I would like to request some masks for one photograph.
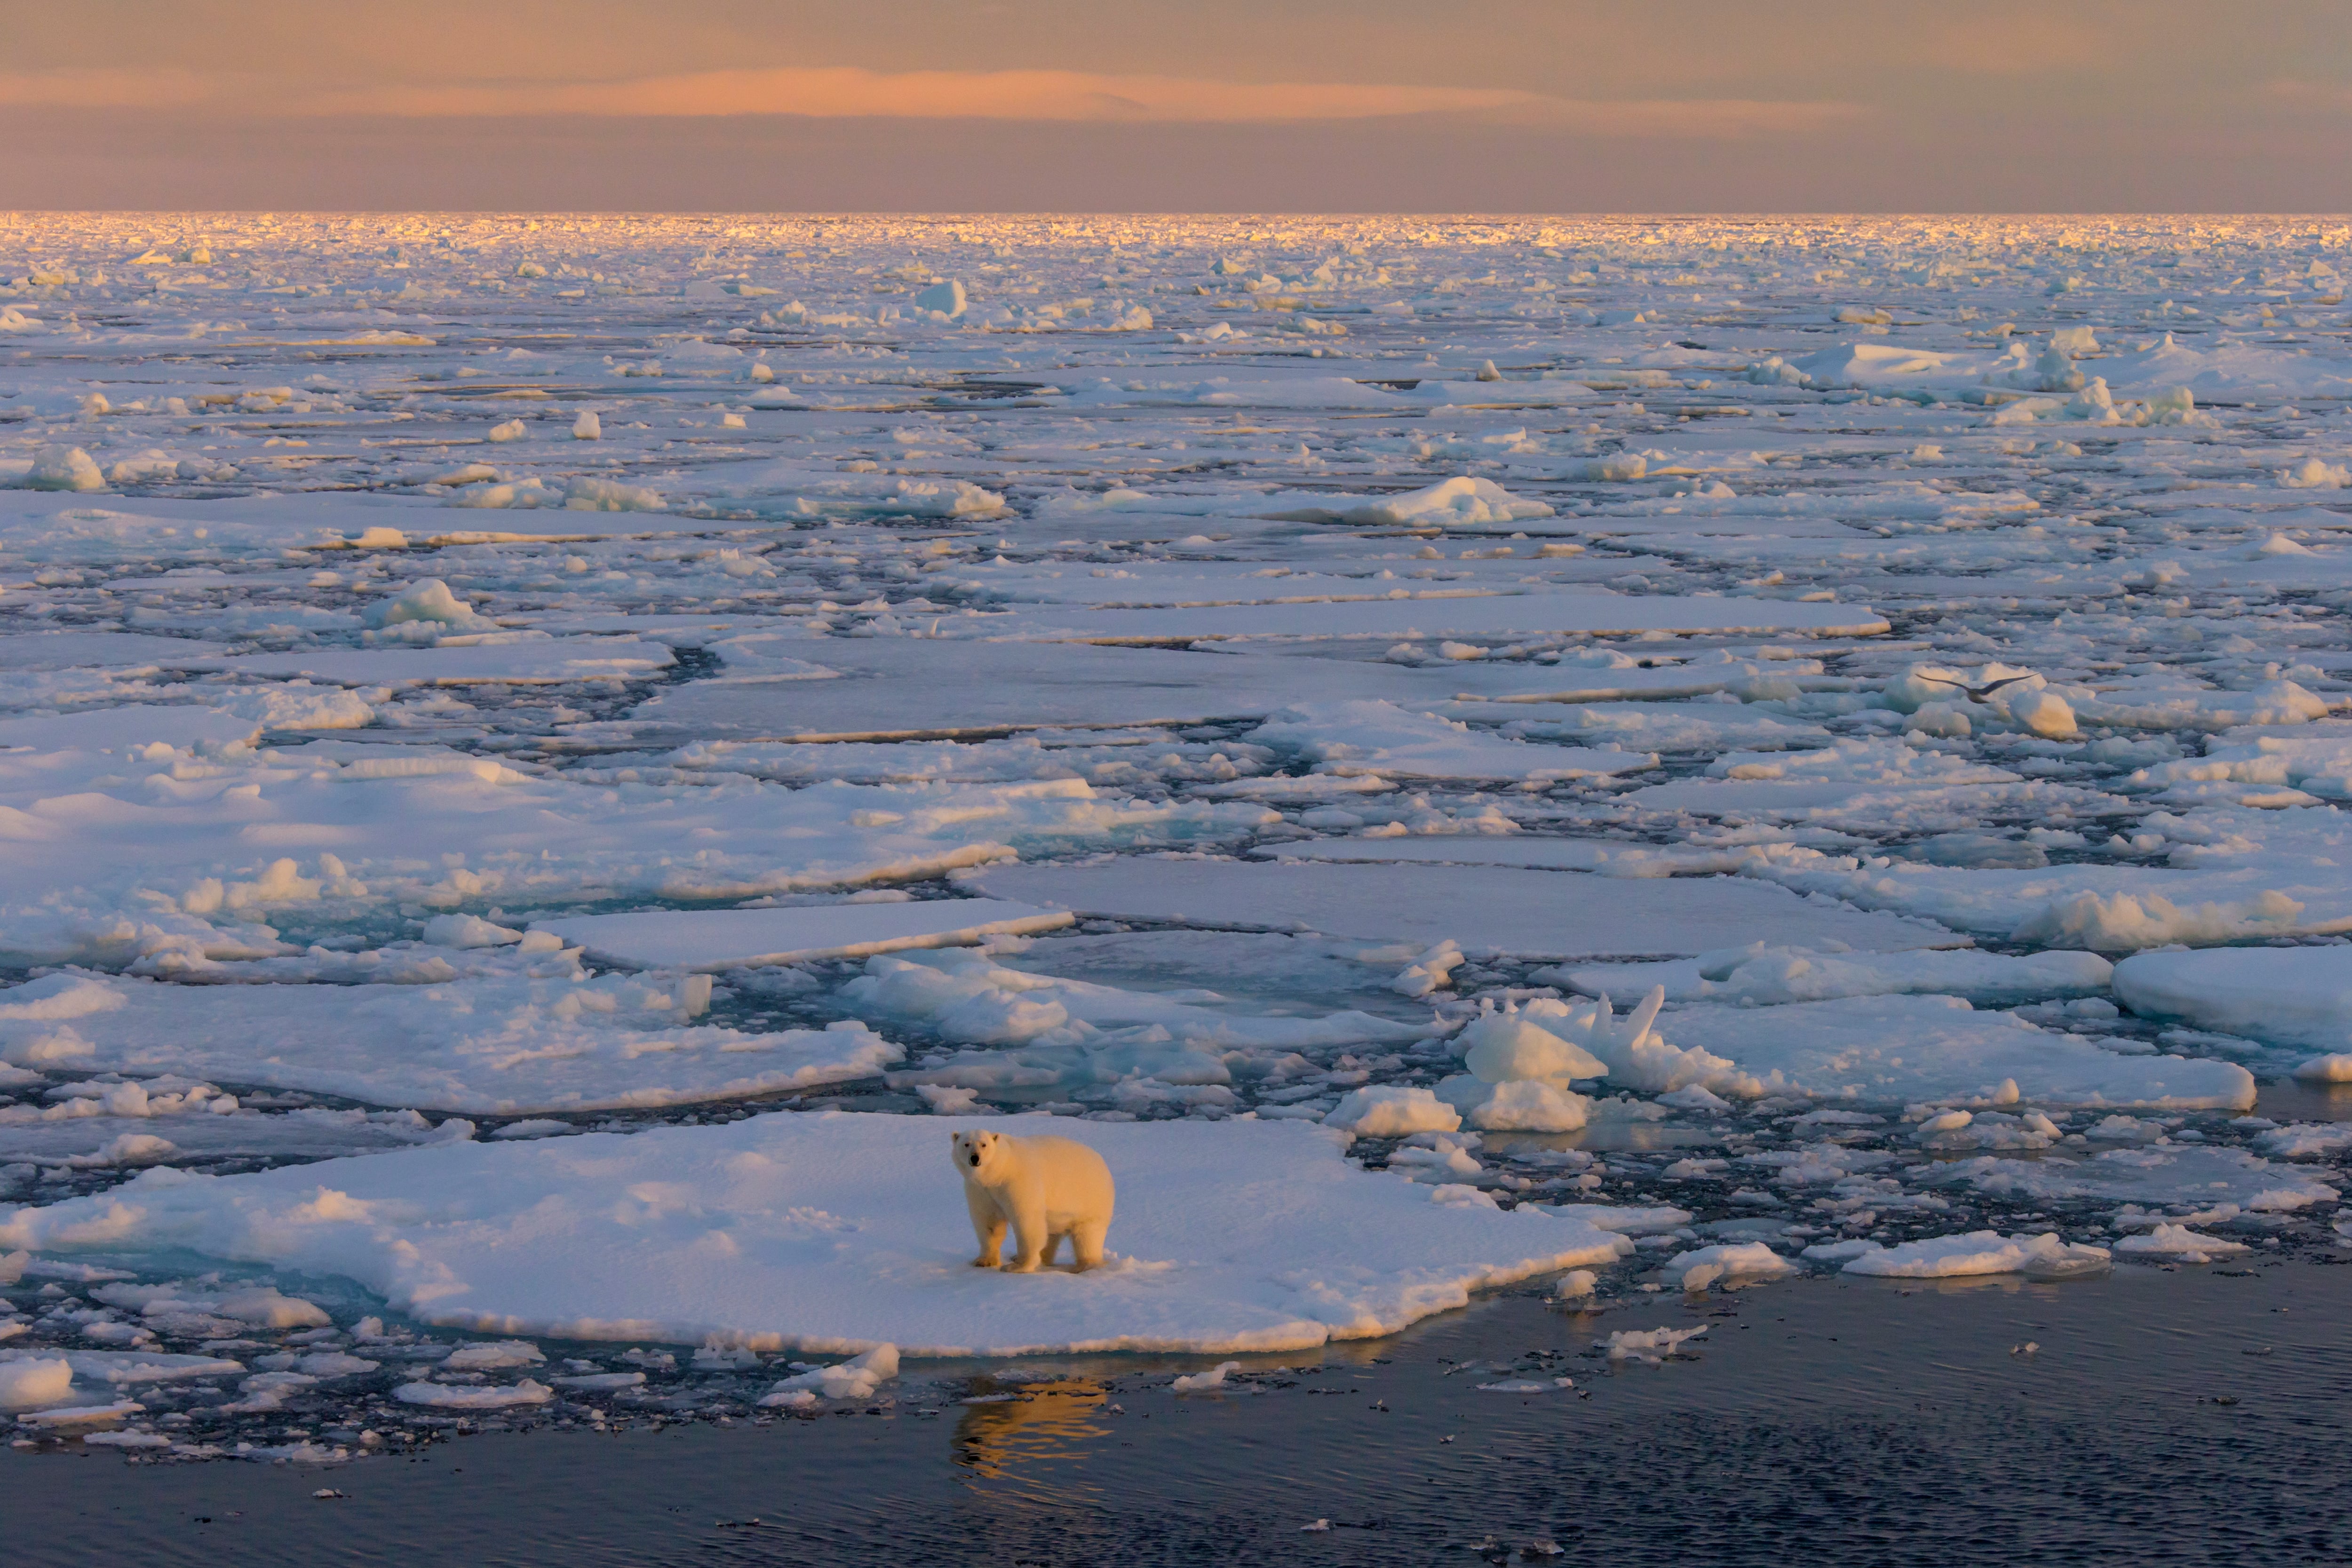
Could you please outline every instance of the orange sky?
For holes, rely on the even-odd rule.
[[[940,0],[506,0],[496,6],[441,0],[79,0],[7,20],[0,59],[0,207],[220,206],[1093,210],[2347,210],[2352,197],[2352,31],[2343,0],[1251,0],[943,3]]]

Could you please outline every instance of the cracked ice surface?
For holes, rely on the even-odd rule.
[[[1576,1246],[1486,1247],[1501,1210],[1662,1213],[1601,1292],[1833,1266],[1923,1243],[1978,1267],[2268,1258],[2327,1248],[2352,1109],[2331,1084],[2352,1025],[2352,504],[2342,227],[2305,220],[1602,222],[343,217],[11,217],[0,234],[0,1205],[29,1254],[0,1331],[17,1354],[200,1356],[206,1342],[300,1330],[64,1291],[120,1272],[199,1300],[281,1268],[333,1275],[338,1344],[412,1346],[424,1299],[391,1278],[404,1190],[562,1163],[588,1194],[692,1188],[720,1148],[807,1110],[1042,1117],[1117,1134],[1146,1183],[1175,1140],[1286,1119],[1358,1127],[1349,1152],[1297,1164],[1290,1284],[1177,1246],[1127,1329],[1115,1280],[1047,1340],[1229,1345],[1329,1309],[1385,1330]],[[646,1277],[705,1279],[701,1300],[648,1305],[555,1267],[502,1313],[541,1332],[611,1311],[647,1341],[726,1326],[793,1343],[882,1342],[887,1302],[850,1282],[801,1321],[719,1311],[758,1272],[719,1255],[717,1219],[653,1227]],[[290,1453],[300,1411],[480,1373],[312,1366],[277,1342],[234,1403],[142,1387],[133,1426],[189,1447],[213,1427]],[[840,1271],[879,1278],[906,1236],[958,1217],[949,1171],[916,1163]],[[291,1182],[393,1205],[274,1250],[230,1224]],[[560,1415],[653,1395],[587,1360],[570,1377],[478,1388],[481,1401]],[[1467,1043],[1508,1037],[1511,1060],[1601,1062],[1605,1078],[1511,1077]],[[871,908],[979,897],[1034,906],[1033,924]],[[194,1237],[236,1278],[192,1283],[151,1249]],[[1412,1198],[1412,1247],[1359,1245],[1398,1191]],[[1595,1019],[1657,988],[1654,1023]]]

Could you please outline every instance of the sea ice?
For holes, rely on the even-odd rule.
[[[2061,1277],[2095,1270],[2106,1262],[2107,1251],[2083,1244],[2064,1242],[2053,1233],[2004,1237],[1991,1230],[1883,1247],[1871,1243],[1843,1264],[1845,1273],[1883,1278],[1945,1278],[2022,1272],[2031,1276]]]
[[[2352,1028],[2323,939],[2352,932],[2352,707],[2340,258],[2307,220],[1480,219],[971,218],[954,246],[905,218],[411,216],[21,216],[0,416],[0,1194],[97,1235],[109,1208],[256,1193],[232,1249],[367,1280],[502,1334],[587,1318],[864,1346],[1297,1345],[1388,1327],[1628,1230],[1788,1250],[1762,1212],[1891,1237],[1965,1203],[2003,1233],[1949,1257],[2004,1254],[2055,1204],[2121,1226],[2307,1239],[2334,1209],[2335,1123],[2230,1117],[2299,1061],[2306,1088],[2352,1079]],[[941,1115],[1037,1099],[1203,1215],[1238,1188],[1250,1253],[1128,1186],[1111,1245],[1154,1262],[1011,1284],[923,1272],[963,1242],[928,1118],[787,1119],[613,1138],[711,1098],[875,1090]],[[174,1321],[233,1338],[230,1289],[181,1281],[62,1338],[74,1356],[123,1353]],[[261,1422],[340,1375],[310,1349],[237,1392]],[[79,1362],[45,1424],[70,1432],[116,1421]],[[1385,1131],[1389,1174],[1344,1164],[1323,1118]],[[29,1277],[111,1291],[126,1282],[45,1253]],[[1025,951],[970,893],[1038,910]],[[416,1367],[412,1388],[538,1396]],[[208,1185],[189,1170],[329,1161]],[[334,1448],[271,1440],[251,1455],[328,1462]],[[355,1211],[278,1221],[330,1186]],[[1876,1242],[1815,1242],[1816,1258],[1865,1262]]]
[[[2202,1263],[2243,1255],[2252,1249],[2245,1244],[2202,1235],[2179,1225],[2159,1224],[2145,1234],[2125,1237],[2117,1241],[2114,1249],[2119,1255],[2134,1258],[2153,1258],[2189,1263]]]
[[[1435,1019],[1419,1025],[1352,1011],[1319,1016],[1267,1016],[1234,1008],[1217,993],[1195,990],[1140,992],[1008,968],[974,951],[953,950],[903,958],[877,954],[839,994],[848,1007],[876,1020],[924,1025],[952,1044],[1097,1048],[1088,1055],[1097,1067],[1122,1047],[1149,1048],[1170,1039],[1202,1047],[1248,1047],[1283,1049],[1358,1043],[1405,1044],[1446,1031]],[[1210,1081],[1223,1081],[1222,1069]]]
[[[2115,967],[2115,990],[2117,999],[2137,1015],[2188,1020],[2200,1027],[2284,1045],[2330,1049],[2352,1043],[2352,946],[2272,948],[2225,947],[2196,951],[2142,952],[2126,957]]]
[[[1534,744],[1469,731],[1467,726],[1425,713],[1412,713],[1387,702],[1357,702],[1299,705],[1279,710],[1246,738],[1312,763],[1318,772],[1345,775],[1506,781],[1536,784],[1639,771],[1655,765],[1655,754]]]
[[[1763,927],[1790,935],[1799,930],[1874,952],[1943,946],[1959,940],[1934,927],[1786,897],[1747,879],[1609,879],[1577,873],[1502,869],[1459,870],[1443,866],[1265,864],[1123,858],[1102,865],[1003,867],[971,876],[967,884],[989,895],[1113,919],[1170,921],[1245,929],[1307,929],[1371,941],[1456,942],[1465,949],[1538,957],[1686,953],[1716,948]]]
[[[577,917],[533,923],[533,930],[547,931],[605,962],[638,968],[709,972],[976,942],[989,936],[1046,931],[1070,923],[1070,915],[983,899],[903,903],[843,903],[791,908],[657,911]]]
[[[502,978],[423,984],[186,986],[64,972],[0,994],[0,1058],[85,1072],[163,1072],[334,1094],[378,1105],[492,1113],[662,1104],[799,1089],[876,1074],[902,1058],[903,1048],[850,1020],[824,1028],[755,1033],[690,1022],[683,999],[686,977],[654,982],[622,974],[549,980]]]
[[[2107,990],[2115,967],[2094,953],[2061,952],[2014,957],[1967,950],[1858,954],[1759,942],[1664,963],[1563,965],[1558,978],[1589,995],[1611,989],[1623,994],[1663,984],[1670,1002],[1710,1000],[1774,1005],[1874,994],[1924,994],[1957,996],[1977,1005],[2003,1005],[2056,996],[2099,995]]]
[[[852,1352],[893,1343],[905,1355],[1021,1354],[1126,1349],[1220,1351],[1296,1349],[1387,1332],[1465,1301],[1470,1290],[1618,1258],[1631,1242],[1576,1220],[1445,1201],[1448,1191],[1356,1169],[1332,1132],[1292,1122],[1107,1124],[1056,1120],[1053,1130],[1101,1150],[1120,1183],[1110,1266],[1078,1276],[1055,1269],[1023,1277],[971,1268],[969,1227],[937,1122],[918,1116],[778,1113],[720,1125],[520,1143],[471,1143],[220,1178],[156,1171],[111,1194],[0,1213],[0,1245],[125,1257],[173,1249],[350,1279],[426,1321],[568,1337]],[[432,1401],[457,1401],[462,1385],[423,1384]]]
[[[1884,995],[1750,1008],[1701,1003],[1664,1016],[1658,1030],[1678,1045],[1722,1056],[1763,1091],[1865,1103],[1938,1102],[1991,1106],[2021,1101],[2046,1106],[2243,1110],[2253,1105],[2256,1083],[2238,1063],[2161,1055],[2126,1055],[2102,1048],[2086,1037],[2040,1029],[2012,1013],[1978,1012],[1958,996]]]
[[[1799,1267],[1760,1241],[1707,1246],[1676,1255],[1662,1265],[1661,1271],[1667,1281],[1687,1291],[1699,1291],[1722,1279],[1748,1280],[1779,1279],[1802,1271]]]
[[[74,1373],[64,1357],[27,1357],[21,1359],[0,1359],[0,1408],[17,1410],[50,1404],[69,1396]]]

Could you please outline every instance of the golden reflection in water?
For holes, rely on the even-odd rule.
[[[1110,1429],[1097,1415],[1108,1396],[1105,1384],[1087,1377],[1051,1382],[1001,1385],[989,1379],[975,1380],[971,1395],[992,1401],[963,1405],[952,1440],[952,1459],[974,1479],[1008,1484],[1012,1491],[1041,1502],[1064,1503],[1092,1496],[1096,1489],[1054,1474],[1057,1468],[1083,1463],[1095,1445],[1110,1436]]]

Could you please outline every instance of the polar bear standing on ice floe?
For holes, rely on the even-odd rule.
[[[963,1181],[968,1207],[980,1247],[975,1267],[997,1268],[1008,1225],[1013,1233],[1016,1253],[1012,1270],[1029,1273],[1052,1261],[1065,1235],[1070,1238],[1077,1271],[1101,1265],[1116,1194],[1108,1166],[1095,1150],[1072,1140],[1052,1136],[1016,1137],[982,1129],[952,1133],[952,1158]]]

